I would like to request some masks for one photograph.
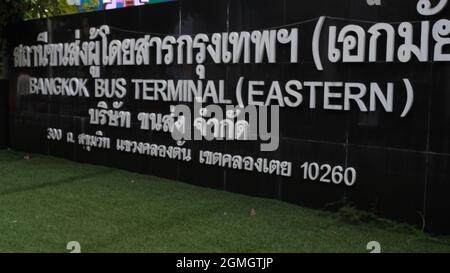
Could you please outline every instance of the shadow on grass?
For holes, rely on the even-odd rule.
[[[82,175],[69,177],[67,178],[51,182],[35,185],[30,186],[22,187],[0,191],[0,196],[3,195],[7,195],[22,192],[37,190],[45,188],[53,187],[65,184],[78,183],[79,183],[86,179],[98,177],[102,176],[105,174],[110,173],[109,169],[104,171]]]
[[[416,226],[387,219],[379,216],[373,212],[359,210],[350,204],[342,201],[335,203],[329,205],[326,210],[322,210],[321,213],[325,214],[325,213],[340,222],[360,228],[384,230],[386,231],[406,234],[412,237],[407,241],[431,241],[446,246],[450,246],[450,236],[442,236],[426,233],[423,228],[421,229]],[[329,210],[333,211],[331,214]]]

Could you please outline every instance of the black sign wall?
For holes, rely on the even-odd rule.
[[[16,150],[58,156],[81,162],[105,165],[178,180],[197,185],[281,200],[309,207],[320,208],[341,202],[390,218],[420,226],[433,233],[450,233],[450,91],[448,37],[450,33],[450,7],[442,1],[431,1],[431,7],[422,6],[423,1],[322,0],[310,1],[286,0],[184,0],[165,4],[80,14],[18,23],[9,27],[11,76],[10,83],[10,146]],[[182,127],[179,117],[170,116],[171,106],[187,104],[193,115],[184,125],[191,125],[193,133],[197,128],[223,126],[224,117],[208,116],[196,121],[193,93],[200,89],[206,105],[279,106],[279,144],[275,149],[261,150],[267,139],[223,141],[176,141],[170,132]],[[245,133],[236,121],[234,136]],[[230,114],[225,117],[236,117],[237,111]]]

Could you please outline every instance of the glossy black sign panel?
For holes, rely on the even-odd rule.
[[[450,60],[448,47],[450,5],[430,10],[415,0],[378,1],[374,0],[317,0],[313,1],[281,0],[183,0],[170,3],[72,15],[18,23],[9,27],[10,99],[9,145],[15,150],[53,155],[80,162],[110,166],[177,180],[191,184],[255,196],[276,199],[313,208],[335,208],[337,204],[347,204],[393,219],[426,228],[429,232],[450,234],[450,172],[450,77]],[[190,87],[189,92],[202,85],[211,92],[205,104],[213,104],[214,94],[221,98],[219,105],[257,104],[279,105],[279,117],[270,128],[279,127],[277,147],[271,150],[260,149],[267,140],[197,141],[176,142],[169,132],[179,124],[163,123],[173,118],[169,113],[175,104],[186,105],[194,117],[197,113],[193,101],[182,96],[181,103],[174,99],[185,87],[176,84],[182,81]],[[52,79],[56,78],[87,79],[85,85],[91,96],[69,96],[36,94],[36,79]],[[74,57],[57,57],[65,52],[88,55],[98,47],[103,49],[91,64],[75,65],[48,64],[26,65],[28,53],[30,63],[42,61],[38,46],[53,45],[42,54],[70,64]],[[117,80],[124,79],[126,95],[120,98],[95,95],[99,78],[110,85],[105,90],[119,90]],[[121,117],[130,112],[130,121],[117,126],[102,121],[101,115],[110,117],[116,109]],[[164,99],[163,86],[171,85],[172,99]],[[226,120],[213,115],[208,126]],[[147,118],[151,121],[148,129],[143,122]],[[40,88],[50,85],[43,80]],[[442,1],[431,1],[433,7]]]

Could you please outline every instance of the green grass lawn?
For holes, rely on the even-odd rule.
[[[341,214],[309,209],[277,201],[255,198],[198,187],[163,179],[102,167],[81,164],[50,157],[34,155],[29,160],[24,154],[8,151],[0,151],[0,252],[68,252],[65,245],[70,241],[79,241],[82,252],[368,252],[365,247],[369,241],[379,241],[383,252],[450,252],[450,238],[433,238],[409,227],[380,220],[378,224],[351,224]],[[253,207],[257,211],[254,216],[250,212]]]

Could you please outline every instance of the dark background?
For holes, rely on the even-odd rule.
[[[259,152],[259,143],[225,142],[195,142],[186,144],[193,150],[193,160],[188,163],[103,150],[85,151],[80,146],[46,141],[46,128],[59,128],[66,132],[93,134],[100,129],[113,139],[126,138],[166,145],[175,145],[168,134],[141,132],[135,122],[132,130],[89,125],[88,109],[96,106],[98,100],[58,97],[29,96],[18,92],[18,82],[28,74],[38,77],[54,77],[58,76],[89,77],[88,67],[13,69],[10,84],[10,146],[16,150],[58,156],[81,162],[105,165],[175,179],[193,184],[256,196],[277,199],[313,208],[329,207],[333,204],[347,204],[393,219],[426,228],[429,232],[450,234],[450,99],[450,63],[419,63],[414,60],[406,64],[396,63],[332,64],[324,62],[325,71],[316,71],[311,54],[311,41],[316,21],[298,25],[300,36],[300,64],[287,64],[284,49],[279,50],[280,61],[276,64],[206,64],[207,79],[226,79],[228,97],[234,97],[234,87],[240,75],[253,80],[280,80],[364,82],[396,82],[394,113],[364,113],[354,110],[349,112],[308,109],[303,105],[294,109],[282,109],[280,122],[281,136],[279,151],[268,153]],[[19,23],[9,27],[10,52],[18,44],[35,44],[37,34],[48,29],[55,42],[73,41],[73,30],[79,28],[86,35],[87,28],[108,24],[113,29],[109,39],[131,37],[137,33],[191,34],[262,29],[304,21],[323,15],[379,22],[433,20],[450,17],[450,6],[436,17],[421,17],[416,10],[417,1],[405,0],[383,1],[380,7],[368,6],[365,0],[322,0],[308,1],[286,0],[183,0],[178,2],[107,11],[87,13]],[[201,165],[197,162],[199,149],[291,161],[293,165],[293,175],[288,178]],[[136,67],[102,67],[102,77],[118,78],[195,79],[194,66],[186,65],[155,66],[155,65]],[[353,187],[306,181],[301,178],[300,165],[305,161],[354,167],[359,175]],[[135,101],[128,97],[125,108],[134,114],[142,111],[168,113],[169,103]],[[414,86],[415,100],[412,110],[406,118],[399,118],[405,98],[400,85],[402,78],[409,78]],[[329,18],[325,23],[340,26],[352,22]],[[355,23],[367,28],[372,23]],[[321,40],[323,47],[328,45],[327,40]],[[321,58],[327,56],[325,47]],[[321,101],[320,91],[316,101]]]

